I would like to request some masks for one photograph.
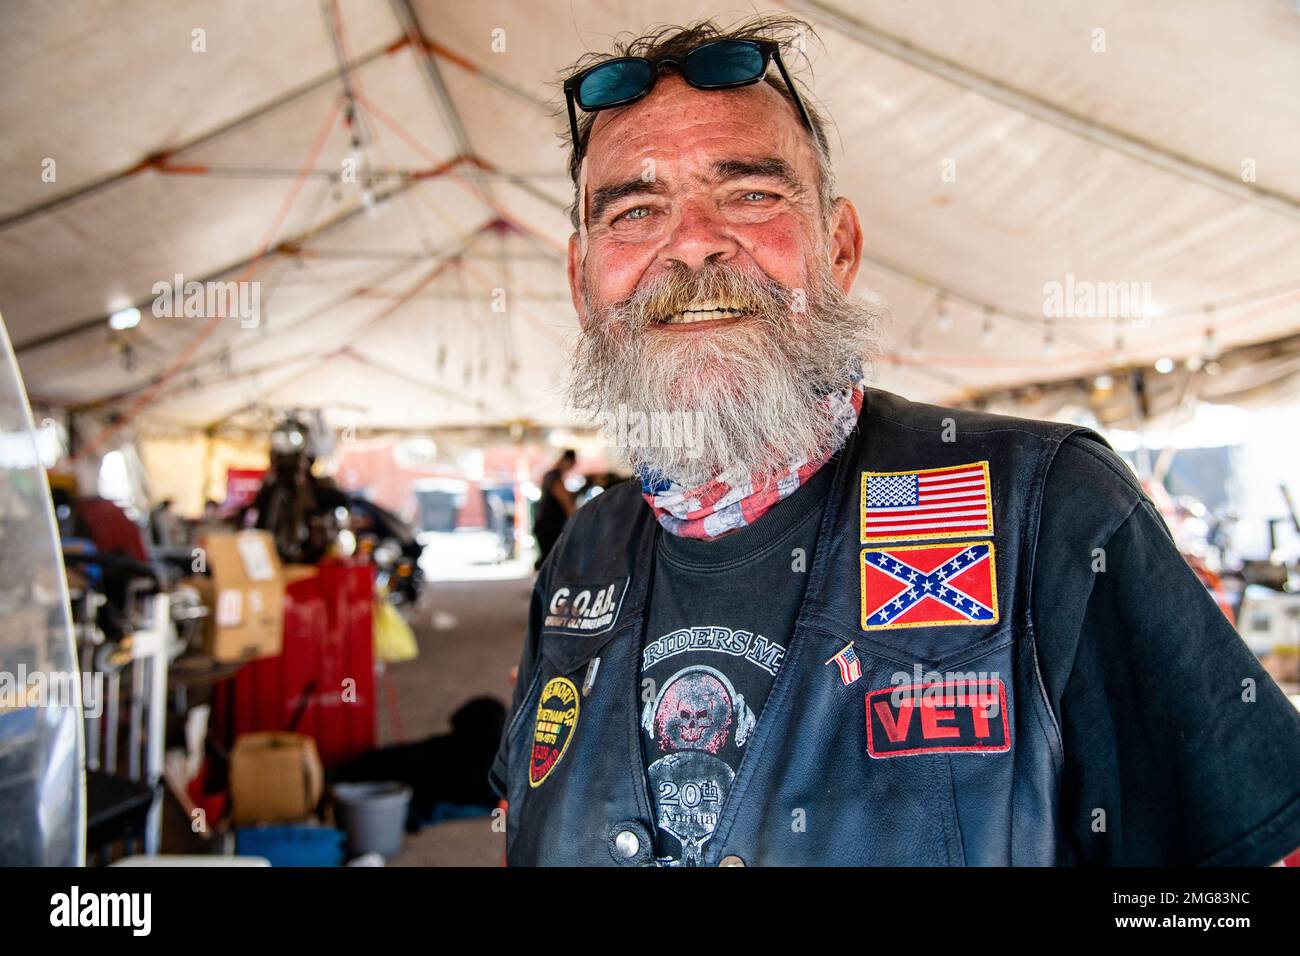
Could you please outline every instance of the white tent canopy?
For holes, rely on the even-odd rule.
[[[367,427],[420,428],[525,421],[574,425],[562,402],[566,342],[576,329],[561,256],[570,228],[556,71],[616,33],[708,15],[729,22],[754,8],[702,2],[367,0],[116,1],[7,4],[0,14],[0,305],[34,401],[118,411],[155,426],[209,427],[257,406],[325,408],[330,421]],[[858,291],[878,291],[895,313],[877,382],[916,399],[949,402],[985,391],[1280,338],[1300,326],[1300,12],[1291,0],[1203,4],[1098,0],[1048,5],[970,0],[818,0],[758,8],[804,15],[821,35],[795,67],[833,118],[839,191],[856,202],[865,227],[867,256]],[[183,279],[258,281],[259,323],[152,315],[153,287]],[[1145,293],[1138,321],[1076,315],[1044,322],[1045,286],[1138,283]],[[144,313],[136,329],[113,333],[106,317],[131,304]],[[339,111],[349,87],[358,105],[353,129]],[[358,182],[339,181],[353,159]]]

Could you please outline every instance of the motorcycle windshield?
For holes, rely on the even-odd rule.
[[[84,857],[85,803],[81,687],[74,649],[66,582],[48,485],[40,456],[40,443],[4,324],[0,317],[0,865],[83,865]]]

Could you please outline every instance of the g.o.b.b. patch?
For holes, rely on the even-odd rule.
[[[1011,744],[1005,685],[1001,679],[975,679],[900,686],[873,690],[866,694],[866,733],[868,754],[874,758],[935,753],[975,752],[994,753],[1009,751]]]
[[[621,577],[613,581],[596,585],[559,585],[552,587],[548,598],[542,626],[543,631],[596,635],[608,632],[615,625],[629,581],[629,577]]]
[[[988,461],[979,461],[962,465],[897,472],[863,472],[861,480],[861,543],[993,535],[993,515]]]
[[[861,554],[861,626],[866,631],[929,626],[994,624],[999,618],[997,597],[994,546],[990,540],[969,543],[872,548],[864,549]]]
[[[537,787],[548,777],[563,756],[571,740],[577,723],[579,710],[579,695],[576,687],[568,678],[556,677],[548,681],[543,689],[539,700],[534,730],[529,772],[530,787]]]

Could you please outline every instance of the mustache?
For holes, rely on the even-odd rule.
[[[676,314],[707,303],[760,317],[775,318],[788,314],[795,297],[794,291],[768,276],[759,277],[730,266],[711,264],[695,270],[680,264],[676,264],[654,278],[637,287],[630,296],[612,306],[608,311],[626,324],[642,328],[661,322]]]

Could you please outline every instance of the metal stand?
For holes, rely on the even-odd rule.
[[[106,691],[102,717],[86,719],[86,768],[135,783],[150,794],[142,834],[144,854],[156,854],[160,848],[163,788],[162,783],[166,720],[166,695],[169,652],[176,644],[169,599],[165,592],[137,599],[144,612],[143,620],[135,620],[136,630],[116,645],[102,643],[104,638],[91,623],[82,636],[83,661],[94,661],[95,676],[104,680]],[[125,718],[127,734],[124,777],[118,777],[119,721]],[[130,693],[123,702],[121,690],[124,675],[129,681]]]

